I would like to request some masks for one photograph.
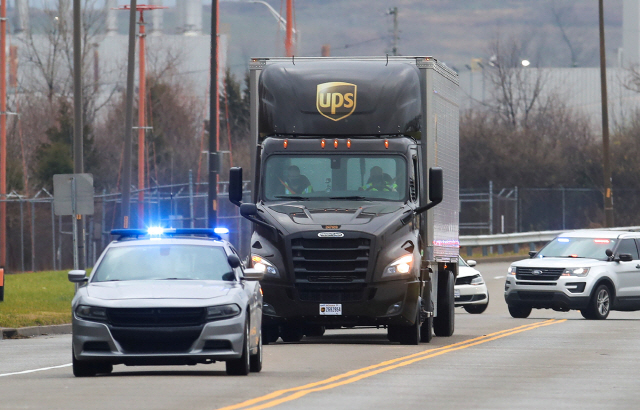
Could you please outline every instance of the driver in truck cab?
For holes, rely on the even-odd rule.
[[[392,192],[396,191],[396,185],[390,175],[383,172],[382,168],[379,166],[373,166],[370,171],[370,176],[367,182],[360,190],[369,191],[379,191]]]
[[[292,165],[287,168],[287,176],[284,180],[280,180],[285,189],[285,194],[296,195],[307,193],[313,193],[313,188],[309,180],[306,176],[301,174],[298,166]]]

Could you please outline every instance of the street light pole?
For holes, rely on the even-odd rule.
[[[81,0],[73,0],[73,63],[74,119],[73,147],[74,157],[74,174],[79,174],[84,173],[83,158],[83,115],[82,104],[83,100],[82,79],[82,41],[81,37],[82,19],[82,11]],[[74,261],[74,269],[84,269],[86,265],[85,241],[85,222],[81,215],[73,215],[74,221],[74,229],[77,235],[77,253],[78,257]],[[4,46],[1,46],[4,55]]]
[[[7,157],[6,148],[7,150],[6,131],[7,108],[6,97],[6,24],[7,8],[6,4],[7,0],[1,0],[0,3],[0,202],[0,232],[0,268],[6,267],[6,252],[7,248],[6,233],[6,203],[7,185],[7,167],[6,163]]]
[[[209,174],[208,183],[208,224],[208,228],[215,228],[217,224],[217,183],[219,168],[219,163],[218,146],[217,142],[219,133],[219,122],[218,61],[219,5],[218,0],[212,0],[211,33],[211,51],[210,56],[211,62],[210,67],[210,74],[211,78],[210,85],[210,110],[209,133],[209,165],[208,170]]]
[[[599,0],[599,24],[600,46],[600,63],[601,85],[602,124],[603,142],[603,163],[604,185],[604,199],[605,227],[614,227],[612,188],[612,174],[610,162],[609,141],[608,104],[607,96],[606,73],[605,44],[603,5],[603,0]]]

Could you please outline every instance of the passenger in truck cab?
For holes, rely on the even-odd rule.
[[[382,168],[378,166],[373,166],[370,171],[370,176],[367,182],[360,190],[369,191],[382,191],[391,192],[395,191],[396,184],[393,182],[393,178],[388,174],[383,172]]]
[[[296,195],[307,193],[313,193],[313,188],[309,180],[306,176],[301,174],[298,166],[292,165],[287,168],[286,176],[285,180],[280,180],[285,189],[285,194]]]

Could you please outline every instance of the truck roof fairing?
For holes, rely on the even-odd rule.
[[[411,135],[419,139],[422,107],[419,69],[408,62],[390,61],[373,64],[369,61],[301,61],[279,62],[266,66],[259,77],[259,135],[324,135],[328,136],[351,135]]]

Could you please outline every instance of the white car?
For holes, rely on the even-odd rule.
[[[558,236],[538,252],[531,252],[531,258],[515,262],[509,268],[505,284],[505,298],[511,315],[515,318],[527,318],[533,309],[552,309],[558,311],[579,310],[585,319],[605,320],[611,310],[626,311],[640,310],[640,257],[639,253],[640,233],[602,230],[583,230],[564,233]]]
[[[489,302],[489,296],[486,284],[480,272],[474,268],[476,261],[472,260],[466,261],[461,257],[459,257],[459,269],[454,288],[455,304],[456,307],[463,307],[468,313],[475,314],[482,314],[486,309]]]

